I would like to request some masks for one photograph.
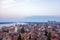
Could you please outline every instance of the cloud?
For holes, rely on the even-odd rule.
[[[14,6],[15,3],[17,3],[13,0],[2,0],[1,3],[2,8],[6,8]]]
[[[0,17],[3,18],[16,18],[20,17],[18,18],[27,16],[40,15],[38,16],[44,15],[53,16],[60,15],[59,12],[60,14],[60,8],[58,2],[56,5],[54,2],[50,4],[51,3],[39,1],[39,2],[37,0],[33,1],[35,0],[30,1],[32,0],[2,0],[2,8],[0,10]],[[37,1],[38,3],[34,2]],[[53,6],[53,4],[54,4],[54,5]],[[57,6],[57,4],[58,4],[58,5]]]

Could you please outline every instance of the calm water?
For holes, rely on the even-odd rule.
[[[0,27],[5,26],[9,27],[10,26],[15,26],[17,24],[22,24],[20,25],[26,24],[28,23],[3,23],[1,24],[0,22]]]
[[[48,22],[2,22],[4,23],[0,22],[0,27],[4,26],[8,26],[6,27],[11,26],[15,26],[17,24],[23,24],[21,25],[26,24],[44,24],[48,25]],[[58,23],[53,23],[56,24],[60,24],[60,22],[56,22]]]

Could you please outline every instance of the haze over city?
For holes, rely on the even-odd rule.
[[[0,23],[1,21],[19,21],[19,20],[22,20],[23,18],[25,18],[25,17],[30,17],[30,16],[39,16],[40,17],[40,16],[52,16],[52,17],[55,16],[53,19],[50,20],[53,20],[54,19],[54,20],[57,20],[58,21],[60,20],[60,17],[59,17],[60,16],[60,0],[0,0],[0,5],[1,7],[0,7]],[[36,20],[37,21],[39,20],[39,18]],[[55,17],[58,17],[58,18],[55,18]],[[44,18],[44,17],[43,18]],[[55,18],[55,19],[54,18]],[[33,19],[34,20],[34,19]],[[25,20],[24,21],[25,21]]]

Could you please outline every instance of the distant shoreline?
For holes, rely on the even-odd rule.
[[[14,23],[16,22],[0,22],[0,24],[9,24]]]
[[[35,23],[40,24],[44,24],[49,22],[0,22],[0,24],[8,24],[19,23],[24,23],[33,24],[37,24]],[[55,22],[58,23],[60,24],[60,22]]]

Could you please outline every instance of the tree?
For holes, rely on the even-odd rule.
[[[47,30],[46,32],[45,30],[45,36],[49,35],[48,34]]]
[[[24,32],[25,34],[24,26],[21,30],[22,35]]]
[[[29,35],[29,40],[31,40],[31,35]]]
[[[47,40],[51,40],[51,31],[50,33],[49,31]]]
[[[22,40],[21,35],[20,33],[17,40]]]

